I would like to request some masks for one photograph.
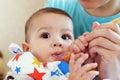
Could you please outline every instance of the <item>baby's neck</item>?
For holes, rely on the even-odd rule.
[[[105,17],[112,16],[120,12],[120,0],[116,0],[115,2],[114,0],[104,6],[101,6],[94,9],[85,9],[87,13],[93,16],[100,17]]]

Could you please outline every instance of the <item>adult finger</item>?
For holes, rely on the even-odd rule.
[[[119,35],[113,31],[109,29],[99,29],[101,30],[96,30],[91,32],[90,34],[86,35],[86,37],[87,41],[91,41],[96,38],[99,37],[103,37],[117,44],[120,44],[120,35]]]
[[[120,34],[120,29],[118,24],[115,24],[111,22],[107,23],[104,23],[99,26],[100,29],[110,29],[116,32],[116,33]]]
[[[102,47],[96,46],[94,47],[92,47],[89,51],[91,56],[93,55],[91,54],[96,54],[97,53],[99,55],[104,56],[108,56],[110,53],[110,51]]]
[[[98,29],[100,25],[98,22],[93,22],[92,29],[92,31]]]
[[[95,46],[99,46],[109,50],[114,50],[119,49],[120,46],[114,43],[109,40],[102,37],[97,37],[99,38],[96,38],[89,43],[89,48],[91,48]]]
[[[111,22],[100,24],[98,22],[94,22],[92,28],[92,30],[103,29],[110,29],[119,34],[120,34],[120,29],[118,24],[115,24]]]

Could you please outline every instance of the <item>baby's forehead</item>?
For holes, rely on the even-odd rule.
[[[62,24],[70,26],[67,24],[69,23],[71,25],[72,25],[73,28],[72,20],[67,16],[62,14],[52,13],[46,13],[44,14],[39,14],[35,16],[32,18],[30,23],[31,25],[29,26],[35,26],[39,25],[43,23],[44,25],[48,24],[46,25],[53,25],[57,24],[60,25],[58,24],[64,25]],[[53,20],[54,22],[53,24],[49,24],[52,23]],[[61,17],[62,17],[62,18],[61,19]]]
[[[47,15],[52,16],[50,15],[55,16],[56,15],[65,16],[63,17],[67,18],[71,20],[71,18],[67,15],[62,13],[51,12],[47,12],[45,13],[34,14],[36,15],[32,16],[31,21],[37,20],[36,19],[41,17],[44,16],[45,18],[49,17],[45,15]]]

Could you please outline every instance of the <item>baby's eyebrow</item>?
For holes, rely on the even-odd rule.
[[[65,32],[69,32],[73,34],[73,29],[65,27],[60,31]]]
[[[67,29],[63,29],[63,31],[69,31],[73,33],[73,30],[69,29],[65,28]]]
[[[40,28],[39,27],[38,32],[41,30],[52,30],[54,28],[51,26],[45,26]],[[67,28],[63,28],[62,31],[62,32],[66,32],[67,31],[73,33],[73,30]]]
[[[52,28],[53,27],[48,26],[50,27],[42,27],[38,29],[38,31],[47,29],[48,30]]]

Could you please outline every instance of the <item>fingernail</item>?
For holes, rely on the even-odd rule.
[[[94,21],[93,23],[94,25],[94,23],[99,25],[100,23],[98,21]]]
[[[99,72],[98,71],[94,72],[98,75],[99,75]]]

